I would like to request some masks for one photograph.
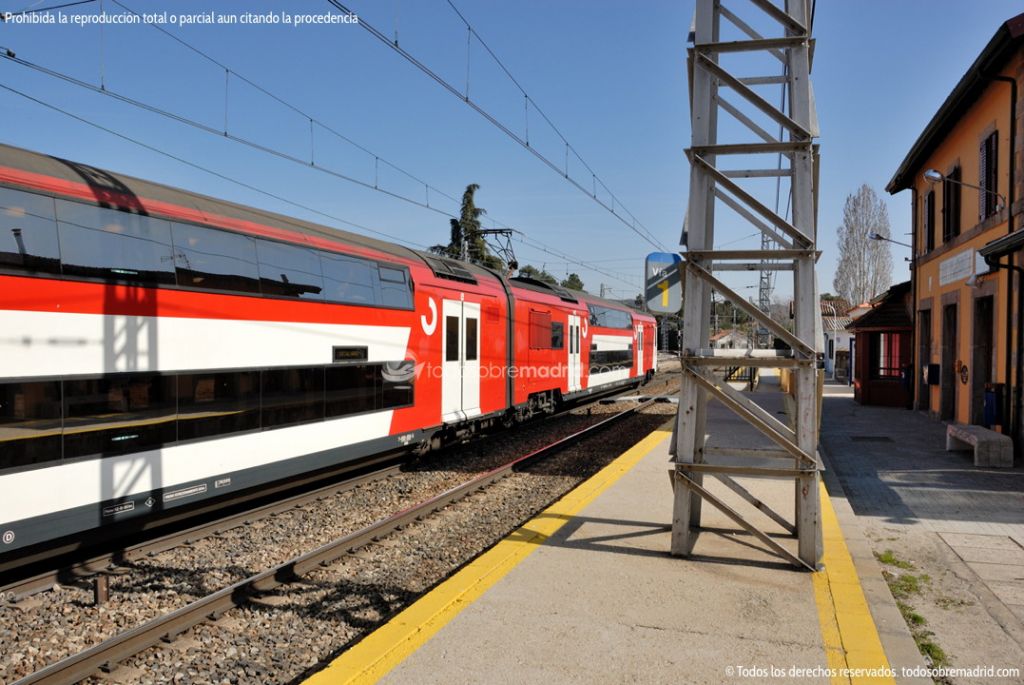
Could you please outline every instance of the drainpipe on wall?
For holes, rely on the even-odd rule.
[[[1020,295],[1022,284],[1020,267],[1014,268],[1014,259],[1012,254],[1007,256],[1007,265],[1006,308],[1005,375],[1007,387],[1006,406],[1004,413],[1007,427],[1019,452],[1021,437],[1021,390],[1024,383],[1024,366],[1021,362],[1024,351],[1024,336],[1018,334],[1017,341],[1016,357],[1018,361],[1016,378],[1011,384],[1013,356],[1011,352],[1013,337],[1013,274],[1017,275],[1018,308],[1017,321],[1021,322],[1024,315],[1024,299]],[[1016,143],[1018,87],[1016,78],[996,74],[991,80],[1010,83],[1009,175],[1008,176],[1009,186],[1007,194],[1008,234],[1014,232],[1015,171],[1017,158]]]

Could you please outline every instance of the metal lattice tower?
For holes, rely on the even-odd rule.
[[[759,273],[758,296],[758,307],[765,315],[770,315],[771,307],[772,281],[772,272],[768,269],[764,269]],[[767,349],[772,347],[770,331],[763,325],[757,325],[754,348]],[[761,249],[764,253],[772,249],[772,241],[766,233],[761,234]]]
[[[817,384],[820,322],[816,289],[816,121],[809,81],[811,50],[809,0],[784,0],[784,9],[768,0],[698,0],[689,57],[692,142],[687,154],[691,164],[687,251],[683,253],[685,288],[682,385],[675,434],[673,465],[674,508],[671,550],[674,555],[690,555],[699,531],[702,501],[711,503],[778,555],[798,566],[815,569],[821,556]],[[715,370],[728,366],[784,367],[791,369],[796,391],[793,429],[721,379]],[[794,328],[792,332],[722,282],[715,272],[750,270],[793,272]],[[757,326],[788,344],[792,350],[714,350],[709,345],[709,318],[712,290],[722,295],[753,318]],[[706,448],[706,405],[713,397],[755,427],[775,445],[771,448]],[[754,526],[738,512],[703,486],[705,476],[713,477],[794,534],[798,539],[796,555]],[[715,250],[716,206],[721,202],[761,231],[764,237],[759,250]],[[795,483],[795,521],[789,522],[735,480],[734,476],[773,476]],[[788,178],[791,192],[791,221],[772,209],[750,187],[758,178]],[[789,110],[772,105],[755,90],[765,84],[786,84]],[[720,127],[719,114],[724,112],[742,125],[744,134],[728,142],[718,139],[738,127]],[[739,77],[724,65],[736,61],[756,64],[761,74]],[[722,28],[742,34],[743,40],[721,41]],[[753,168],[735,169],[737,161],[753,160]],[[771,26],[764,36],[750,24]],[[781,66],[778,75],[762,75],[773,67]],[[785,133],[779,137],[767,131],[777,126]],[[739,14],[754,14],[748,24]],[[770,165],[781,154],[782,164]]]

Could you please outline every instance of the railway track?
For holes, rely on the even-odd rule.
[[[401,461],[392,458],[366,462],[361,465],[365,470],[383,462],[388,465],[339,482],[338,478],[349,472],[359,472],[359,466],[345,466],[334,472],[304,479],[305,483],[293,481],[286,485],[278,484],[249,495],[243,500],[204,506],[189,518],[201,521],[204,514],[219,507],[237,507],[246,501],[267,499],[284,490],[294,491],[319,480],[330,484],[310,490],[303,490],[251,509],[244,509],[180,530],[176,530],[120,548],[100,552],[83,559],[78,559],[0,585],[0,602],[18,603],[58,585],[93,580],[94,603],[101,604],[108,599],[108,580],[120,567],[184,544],[188,544],[294,509],[311,505],[326,498],[398,473],[402,467]],[[617,402],[627,398],[634,401],[643,401],[647,395],[639,395],[637,390],[628,389],[619,393],[596,399],[575,408],[600,403]],[[46,559],[38,554],[22,561],[30,561],[37,566]],[[542,420],[560,419],[570,413],[566,410]],[[8,575],[17,576],[17,568],[2,569]]]
[[[101,672],[114,670],[118,664],[158,644],[172,642],[179,636],[200,624],[217,620],[229,611],[256,602],[264,595],[303,578],[316,571],[369,544],[380,541],[393,532],[415,522],[424,520],[432,514],[507,477],[530,464],[579,443],[655,403],[658,399],[648,399],[589,426],[467,480],[417,504],[398,511],[318,547],[209,594],[183,607],[120,633],[88,649],[45,667],[17,681],[14,685],[75,683]],[[306,496],[315,501],[317,494],[310,493]]]

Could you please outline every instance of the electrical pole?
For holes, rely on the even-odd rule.
[[[820,463],[817,453],[818,402],[817,392],[820,319],[815,272],[816,247],[817,121],[810,89],[810,19],[807,0],[784,0],[784,10],[765,0],[730,3],[728,9],[718,0],[697,0],[689,60],[692,141],[687,153],[691,165],[686,250],[683,254],[685,290],[682,354],[682,378],[671,471],[674,494],[671,551],[673,555],[690,556],[700,530],[702,501],[715,506],[773,553],[796,566],[815,571],[821,558]],[[715,370],[729,366],[754,366],[789,369],[794,383],[795,410],[792,427],[723,381]],[[762,310],[767,289],[761,290],[757,307],[719,279],[718,272],[782,270],[793,274],[795,332],[791,333]],[[790,350],[714,350],[709,345],[710,308],[714,291],[748,314],[759,329],[786,342]],[[708,400],[713,398],[738,415],[774,444],[771,448],[706,447],[708,432],[714,436],[715,426],[706,426]],[[716,249],[716,202],[726,204],[765,235],[760,250]],[[795,555],[704,486],[706,476],[715,479],[784,527],[798,539]],[[791,523],[733,478],[737,475],[756,475],[780,479],[795,485],[794,519]],[[756,197],[756,188],[741,185],[744,179],[774,176],[790,179],[791,221]],[[723,109],[761,141],[719,140],[718,115]],[[752,89],[750,82],[784,83],[788,89],[788,107],[776,108]],[[751,78],[736,77],[724,66],[736,52],[743,52],[745,64],[761,64],[765,69]],[[737,162],[717,168],[719,156],[752,163],[749,169],[736,170]],[[778,169],[769,169],[765,160],[782,156]],[[767,129],[776,124],[785,133],[776,138]],[[767,37],[751,27],[763,25],[772,29]],[[783,467],[763,465],[766,458],[772,462],[789,461]],[[730,103],[735,98],[744,101],[745,110]],[[774,123],[757,123],[755,116]],[[735,126],[722,129],[731,135]]]

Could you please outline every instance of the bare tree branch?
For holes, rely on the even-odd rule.
[[[860,187],[856,193],[848,196],[844,206],[843,223],[838,229],[839,256],[837,269],[833,284],[835,291],[850,303],[857,304],[868,301],[889,287],[892,280],[892,259],[888,241],[867,239],[869,231],[887,238],[890,236],[890,225],[885,205],[867,184]]]

